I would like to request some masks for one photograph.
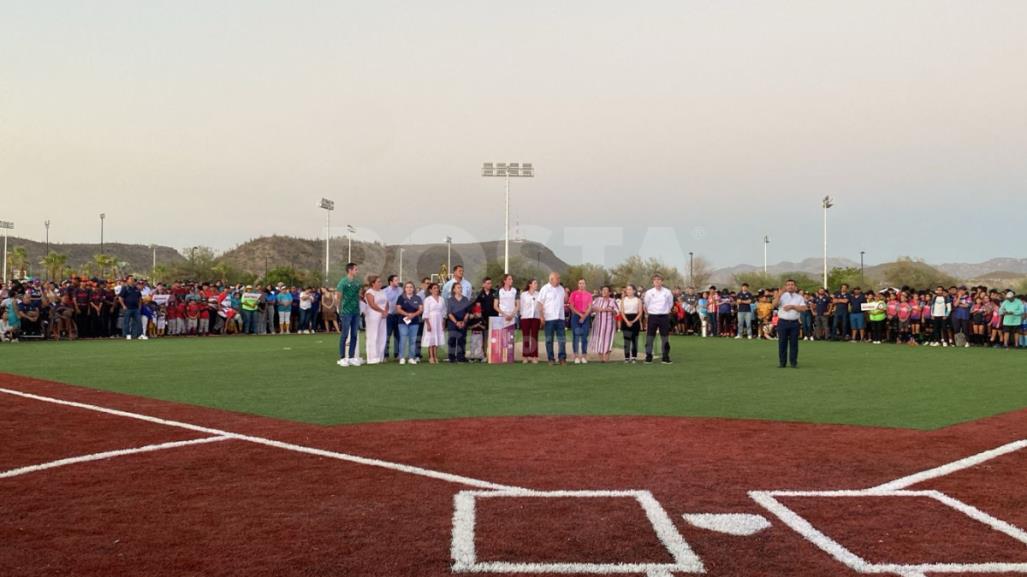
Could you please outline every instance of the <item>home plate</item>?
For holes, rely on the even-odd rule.
[[[695,527],[702,529],[735,536],[751,536],[768,528],[772,525],[766,518],[760,515],[748,514],[685,514],[683,516],[686,522]]]

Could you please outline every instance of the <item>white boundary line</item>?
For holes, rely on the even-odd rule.
[[[156,417],[83,403],[58,399],[4,388],[0,388],[1,393],[39,401],[77,408],[154,423],[267,446],[285,450],[387,469],[400,472],[478,488],[505,491],[525,491],[522,488],[492,483],[458,475],[397,463],[277,441],[261,437],[240,434],[178,421],[161,419]]]
[[[1027,448],[1027,439],[1013,442],[931,469],[910,475],[872,488],[871,491],[890,491],[907,488],[933,479],[949,475],[961,470],[967,469],[992,459]]]
[[[651,577],[666,576],[674,572],[705,573],[704,565],[682,537],[666,512],[649,491],[540,491],[516,490],[512,491],[461,491],[454,498],[453,535],[451,550],[454,572],[471,573],[585,573],[594,574],[645,573]],[[543,498],[631,498],[639,503],[653,527],[657,537],[671,555],[674,563],[529,563],[507,562],[478,562],[475,543],[476,499],[505,497],[520,498],[526,497]]]
[[[17,468],[0,473],[0,479],[9,478],[31,473],[79,463],[108,459],[123,456],[157,451],[175,448],[229,440],[232,438],[225,436],[214,436],[202,438],[148,445],[136,448],[109,451],[61,459],[41,464]]]

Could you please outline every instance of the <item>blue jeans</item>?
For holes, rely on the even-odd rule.
[[[356,358],[356,353],[360,318],[359,314],[343,314],[339,316],[341,321],[340,330],[340,335],[339,352],[340,358]],[[348,353],[347,350],[347,342],[348,344]]]
[[[123,321],[122,331],[126,336],[130,336],[134,338],[138,338],[142,334],[141,317],[140,309],[136,308],[137,309],[125,309]]]
[[[410,359],[417,358],[415,345],[418,329],[421,323],[412,323],[408,324],[400,320],[397,325],[400,343],[397,354],[397,357],[401,359]]]
[[[559,346],[558,358],[561,362],[566,360],[566,346],[565,321],[561,319],[557,320],[545,321],[544,330],[547,358],[550,362],[554,361],[554,352],[553,341],[555,336]]]
[[[298,330],[300,331],[309,330],[310,313],[310,309],[300,309],[299,313],[300,313],[299,327]]]
[[[576,314],[571,314],[572,345],[572,349],[575,355],[583,355],[587,354],[588,343],[588,339],[591,321],[591,316],[587,317],[583,320]]]
[[[749,311],[739,311],[737,314],[738,323],[737,332],[737,336],[745,336],[752,337],[753,335],[752,325],[753,319],[753,314],[751,310]]]
[[[243,334],[249,334],[253,332],[256,332],[255,328],[256,328],[254,321],[256,311],[251,311],[243,309],[242,311],[243,329]]]
[[[400,322],[400,315],[391,312],[386,318],[386,329],[387,333],[384,354],[383,358],[389,358],[390,342],[394,352],[394,357],[399,358],[400,344],[400,339],[398,331],[398,326],[403,323]]]

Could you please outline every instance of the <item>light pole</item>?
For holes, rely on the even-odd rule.
[[[100,237],[100,253],[101,255],[105,254],[104,249],[104,223],[106,216],[105,212],[99,214],[101,226]]]
[[[444,240],[447,245],[447,274],[451,276],[452,274],[451,256],[452,242],[452,236],[446,236]]]
[[[691,250],[689,253],[689,286],[692,286],[694,289],[694,254]]]
[[[495,163],[487,162],[482,165],[482,177],[505,177],[505,225],[504,248],[504,274],[509,274],[509,252],[510,230],[510,177],[534,177],[533,163]]]
[[[347,263],[352,263],[352,236],[357,230],[351,225],[347,224],[347,238],[348,248],[347,259]]]
[[[331,213],[334,209],[334,201],[324,198],[322,198],[318,206],[326,211],[325,244],[324,271],[324,276],[323,283],[327,286],[329,273],[329,244],[331,231],[330,224],[330,217]]]
[[[50,220],[44,220],[45,232],[45,255],[49,255],[50,252],[49,247],[49,236]]]
[[[828,288],[828,211],[833,205],[833,199],[829,196],[825,196],[822,201],[823,215],[823,287]]]
[[[0,221],[0,229],[3,229],[4,233],[3,252],[3,265],[2,269],[3,275],[0,279],[0,285],[6,284],[7,278],[7,257],[8,243],[7,239],[8,235],[8,230],[12,230],[14,227],[14,223],[7,221]]]
[[[864,275],[864,259],[865,251],[861,249],[860,254],[860,264],[861,278],[860,280],[861,284],[865,284]]]
[[[157,246],[155,244],[151,244],[150,247],[152,251],[152,260],[151,277],[154,276],[157,264],[156,250]]]
[[[764,271],[764,275],[767,276],[768,272],[768,247],[770,243],[769,236],[765,235],[763,240],[764,244],[764,265],[763,267]]]
[[[403,247],[399,247],[399,275],[400,283],[404,285],[403,270],[403,259],[405,250]]]

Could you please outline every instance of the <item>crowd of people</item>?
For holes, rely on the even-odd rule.
[[[454,267],[452,278],[439,285],[427,278],[403,284],[396,275],[361,278],[357,265],[349,263],[346,274],[335,288],[228,284],[221,282],[152,283],[130,277],[114,281],[74,277],[61,282],[13,281],[0,290],[0,339],[7,341],[28,338],[50,339],[107,338],[140,339],[179,336],[340,333],[339,365],[380,364],[391,358],[401,363],[475,362],[487,359],[488,331],[493,318],[520,330],[522,363],[538,363],[543,342],[548,363],[567,364],[566,332],[571,332],[570,362],[611,361],[615,334],[623,334],[623,362],[671,362],[669,335],[693,335],[705,338],[816,340],[964,347],[1027,348],[1027,296],[985,287],[939,286],[931,290],[906,287],[867,291],[842,285],[836,293],[799,291],[795,287],[752,289],[744,283],[736,290],[666,288],[658,274],[647,287],[588,287],[583,279],[575,279],[573,287],[565,287],[555,272],[547,279],[484,278],[476,289],[465,277],[462,265]],[[361,328],[364,332],[362,352],[357,349]],[[640,334],[647,335],[640,351]],[[653,351],[658,337],[662,348]]]

